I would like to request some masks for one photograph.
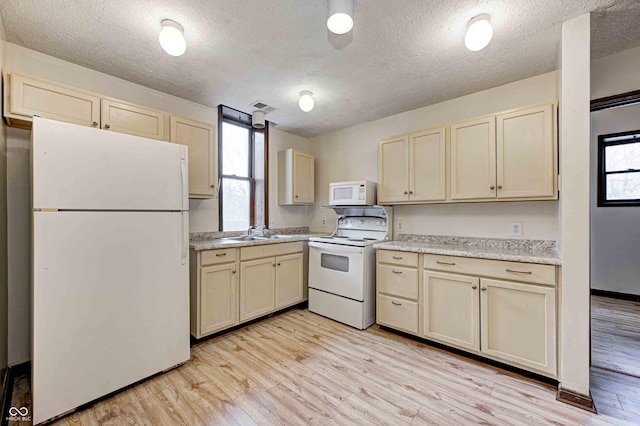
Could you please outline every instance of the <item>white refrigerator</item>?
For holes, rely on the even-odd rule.
[[[32,156],[32,369],[33,423],[38,424],[126,386],[185,362],[190,358],[188,250],[188,193],[187,148],[183,146],[35,117],[33,121],[31,152]]]

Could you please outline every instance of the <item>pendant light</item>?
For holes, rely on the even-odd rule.
[[[314,100],[312,96],[314,94],[310,91],[302,91],[301,93],[300,91],[299,105],[300,109],[305,112],[310,112],[314,107]]]
[[[487,46],[491,40],[493,35],[493,29],[491,24],[489,15],[485,14],[481,14],[473,18],[468,22],[467,31],[465,37],[465,46],[472,51],[477,51],[481,50]]]
[[[354,24],[353,17],[354,4],[353,0],[328,0],[328,12],[327,27],[331,32],[339,35],[347,33],[352,29]]]
[[[175,56],[181,56],[186,51],[186,41],[183,32],[183,27],[178,23],[172,20],[166,19],[161,22],[162,27],[159,36],[159,42],[164,51],[170,55]]]

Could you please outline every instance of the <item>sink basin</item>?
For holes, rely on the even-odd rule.
[[[258,238],[269,239],[283,239],[290,238],[293,236],[289,235],[267,235]]]
[[[254,241],[267,239],[263,237],[251,236],[246,235],[244,236],[233,237],[223,238],[227,240],[242,241]]]

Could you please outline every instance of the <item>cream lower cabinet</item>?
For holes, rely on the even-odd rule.
[[[556,266],[415,253],[387,250],[377,250],[377,323],[543,375],[557,378],[556,291],[558,272]]]
[[[298,253],[290,255],[276,257],[276,292],[275,301],[277,309],[293,305],[302,301],[304,297],[303,280],[303,253]]]
[[[423,274],[423,335],[430,339],[465,349],[470,349],[476,351],[480,350],[480,337],[479,292],[479,279],[474,277],[426,271]]]
[[[214,127],[208,124],[175,116],[171,116],[170,129],[170,141],[174,143],[186,145],[188,150],[189,198],[194,198],[201,199],[214,197],[217,178],[216,173],[216,132]]]
[[[481,350],[492,357],[527,368],[555,375],[556,371],[556,323],[555,319],[556,303],[556,289],[542,286],[487,279],[483,278],[480,283],[481,287]]]
[[[241,263],[240,296],[240,320],[245,321],[259,317],[275,310],[275,272],[276,264],[275,258],[268,258],[243,262]]]

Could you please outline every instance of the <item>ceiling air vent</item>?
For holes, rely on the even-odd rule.
[[[264,111],[266,113],[270,113],[276,110],[276,108],[269,105],[261,101],[256,101],[251,104],[250,104],[253,108]]]

